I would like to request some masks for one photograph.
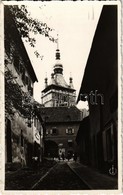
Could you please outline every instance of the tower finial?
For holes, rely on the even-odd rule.
[[[59,49],[59,34],[57,34],[57,49]]]
[[[56,58],[56,63],[54,67],[54,75],[57,74],[63,74],[63,67],[60,61],[60,53],[59,46],[58,37],[58,33],[57,36],[57,47],[55,56]]]

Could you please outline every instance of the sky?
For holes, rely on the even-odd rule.
[[[53,1],[47,2],[41,2],[39,6],[39,4],[28,5],[27,8],[33,18],[37,18],[39,21],[46,22],[49,27],[54,29],[51,35],[57,38],[57,34],[59,34],[59,46],[61,57],[61,62],[63,66],[63,74],[66,81],[69,85],[69,80],[70,74],[73,78],[73,84],[76,91],[76,95],[78,96],[86,64],[90,50],[95,31],[99,18],[102,8],[102,4],[97,3],[93,5],[92,2],[84,2],[78,1],[74,2],[70,1],[59,2]],[[34,86],[34,96],[35,100],[41,103],[41,92],[44,88],[44,79],[47,74],[48,80],[50,83],[51,74],[53,71],[53,67],[55,64],[55,55],[57,44],[52,42],[46,37],[42,35],[35,35],[36,43],[36,48],[31,48],[27,42],[24,42],[25,46],[26,46],[27,52],[31,61],[37,77],[38,81]],[[36,58],[34,52],[35,50],[37,50],[44,59]],[[87,103],[83,103],[79,104],[82,109],[83,107],[87,108]]]

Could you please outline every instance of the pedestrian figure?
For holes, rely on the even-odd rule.
[[[23,168],[26,164],[26,162],[24,153],[24,149],[22,147],[21,149],[21,153],[20,154],[22,166]]]
[[[77,154],[75,152],[74,156],[74,160],[76,163],[77,158]]]
[[[33,164],[33,168],[34,170],[37,169],[38,165],[38,158],[39,157],[35,156],[33,158],[32,156]]]
[[[60,154],[58,157],[58,158],[60,162]]]
[[[62,158],[64,162],[64,153],[62,153]]]
[[[68,161],[69,161],[71,157],[70,158],[70,154],[69,152],[67,157]]]

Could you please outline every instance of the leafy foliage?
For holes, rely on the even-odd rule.
[[[22,90],[20,85],[16,82],[16,78],[14,76],[13,78],[12,72],[8,69],[6,67],[5,76],[5,109],[6,115],[8,115],[12,117],[14,116],[14,113],[18,111],[20,115],[24,117],[22,118],[27,118],[29,120],[34,116],[37,108],[37,104],[29,93],[30,92],[25,92]]]
[[[47,24],[40,21],[36,19],[32,18],[25,5],[17,6],[19,5],[9,5],[9,10],[10,10],[16,25],[19,31],[22,38],[26,38],[26,41],[28,41],[31,47],[35,47],[36,41],[36,40],[33,35],[39,34],[43,35],[49,39],[50,41],[55,42],[58,40],[56,39],[51,36],[50,37],[50,33],[53,29],[47,26]],[[36,56],[41,58],[42,59],[38,51],[36,51],[34,52]],[[31,36],[32,34],[32,38]]]

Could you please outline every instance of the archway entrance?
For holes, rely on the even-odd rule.
[[[44,142],[44,155],[47,157],[58,157],[58,144],[57,146],[56,142],[49,140],[48,140]]]

